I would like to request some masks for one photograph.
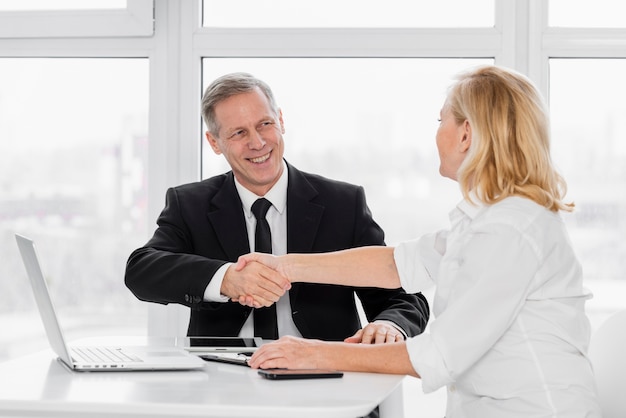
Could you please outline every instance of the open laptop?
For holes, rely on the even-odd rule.
[[[180,370],[198,369],[204,367],[205,361],[179,347],[170,346],[127,346],[69,347],[64,338],[35,249],[33,241],[16,233],[16,239],[44,326],[50,345],[61,361],[72,370],[81,371]]]

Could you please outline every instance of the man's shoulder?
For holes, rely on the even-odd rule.
[[[224,185],[231,175],[231,172],[218,175],[202,180],[183,184],[173,187],[176,191],[182,191],[202,189],[209,189],[214,188],[218,189]]]
[[[204,197],[213,195],[220,191],[233,175],[229,172],[223,174],[217,175],[200,181],[187,183],[172,187],[178,196],[202,196]]]
[[[296,169],[295,173],[300,175],[314,187],[319,191],[330,190],[336,191],[353,192],[362,188],[361,186],[341,180],[331,178],[318,174],[302,171]]]

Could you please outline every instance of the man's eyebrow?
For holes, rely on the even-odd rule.
[[[236,132],[241,130],[245,130],[245,128],[239,126],[235,126],[237,127],[227,128],[224,131],[226,136],[229,136]]]
[[[256,121],[254,125],[258,125],[262,123],[270,121],[271,122],[276,123],[278,122],[277,117],[271,114],[267,114]],[[240,130],[246,130],[247,128],[243,126],[237,125],[234,127],[228,128],[224,128],[224,135],[227,137]]]

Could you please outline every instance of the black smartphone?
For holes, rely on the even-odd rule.
[[[258,373],[267,379],[274,380],[301,379],[333,378],[340,378],[343,376],[343,372],[333,370],[313,369],[267,369],[263,370],[259,370]]]

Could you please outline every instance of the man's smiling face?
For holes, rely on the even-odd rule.
[[[219,128],[219,133],[217,137],[207,132],[206,137],[215,153],[224,155],[238,181],[249,190],[259,196],[264,196],[278,180],[282,174],[283,166],[284,143],[283,139],[284,127],[281,111],[274,112],[268,100],[259,88],[252,91],[235,95],[215,104],[215,119]]]

